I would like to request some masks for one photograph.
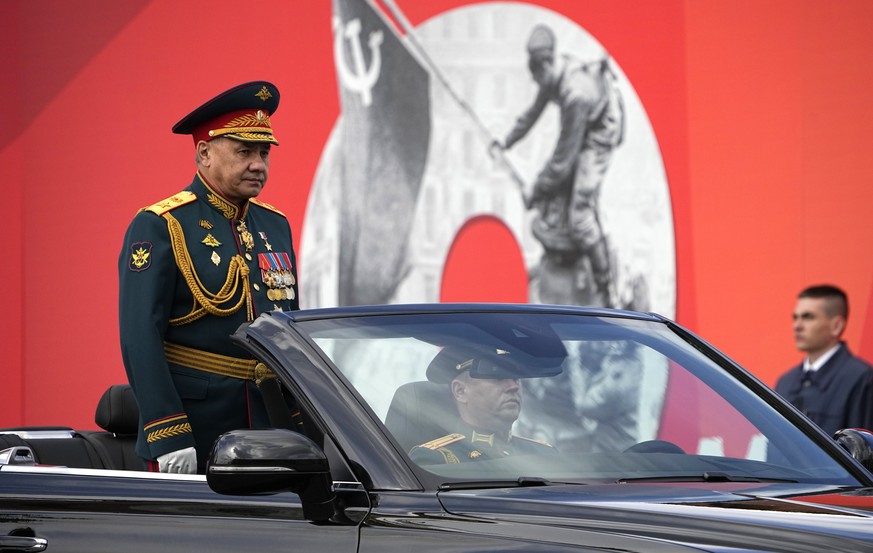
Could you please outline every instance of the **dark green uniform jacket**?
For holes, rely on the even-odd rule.
[[[410,452],[411,459],[419,465],[460,463],[472,461],[494,459],[522,454],[533,454],[554,453],[554,448],[546,443],[510,434],[503,436],[478,430],[461,421],[458,425],[456,432],[420,445],[413,448]]]
[[[255,362],[228,338],[241,324],[266,311],[298,309],[296,263],[289,223],[283,214],[267,204],[251,199],[242,209],[222,197],[197,174],[192,184],[177,195],[139,211],[128,228],[119,261],[120,293],[120,333],[123,362],[140,407],[140,424],[136,453],[147,460],[184,447],[196,446],[199,470],[203,472],[209,451],[218,435],[232,429],[268,426],[267,415],[255,381]]]

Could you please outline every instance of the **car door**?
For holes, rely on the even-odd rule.
[[[165,550],[222,552],[257,551],[302,551],[327,550],[336,553],[357,551],[359,525],[369,509],[368,496],[343,455],[335,445],[324,425],[311,411],[317,400],[304,396],[301,388],[294,384],[296,399],[305,406],[306,418],[328,460],[339,516],[332,520],[315,523],[306,519],[300,496],[287,490],[269,495],[225,495],[212,491],[204,475],[159,474],[140,471],[122,471],[44,466],[0,465],[0,551],[24,551],[153,552]],[[334,404],[334,417],[343,417],[344,404]],[[267,360],[275,370],[282,371],[272,360]],[[315,367],[307,366],[308,372],[318,371]],[[283,374],[286,384],[292,381]]]
[[[359,531],[371,508],[369,490],[421,491],[421,484],[354,391],[325,364],[315,348],[278,316],[262,318],[254,328],[240,330],[240,343],[278,375],[285,396],[293,400],[305,419],[304,432],[322,449],[329,464],[339,517],[316,523],[306,520],[299,496],[286,491],[271,495],[222,495],[211,490],[205,476],[37,466],[0,466],[0,551],[147,551],[151,553],[165,549],[217,553],[225,551],[358,551]],[[433,494],[429,495],[430,510],[441,510]]]
[[[39,467],[6,467],[0,468],[0,551],[103,552],[154,552],[163,550],[224,552],[255,551],[301,551],[326,550],[338,553],[356,551],[358,530],[355,524],[330,524],[316,525],[304,519],[298,496],[289,492],[266,496],[222,496],[209,489],[204,476],[159,475],[149,473]]]

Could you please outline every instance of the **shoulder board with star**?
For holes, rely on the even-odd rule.
[[[529,438],[521,436],[515,435],[513,433],[512,438],[514,440],[522,440],[528,442],[536,443],[545,446],[550,447],[554,447],[546,441],[537,439]]]
[[[464,434],[454,433],[433,440],[420,445],[419,447],[435,450],[465,439]]]
[[[143,209],[143,210],[152,212],[160,216],[180,206],[196,201],[197,199],[196,195],[192,192],[188,191],[182,191],[168,198]]]
[[[248,201],[253,204],[263,208],[274,212],[284,217],[286,217],[284,213],[275,207],[270,204],[260,201],[253,198]]]

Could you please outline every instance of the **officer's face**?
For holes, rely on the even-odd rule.
[[[232,202],[239,203],[257,196],[264,186],[268,176],[270,147],[270,143],[258,143],[244,142],[225,137],[206,142],[202,142],[198,145],[202,172],[211,185]]]
[[[520,414],[522,402],[522,394],[519,379],[494,379],[472,378],[465,374],[464,377],[454,380],[452,389],[457,402],[464,404],[460,410],[466,421],[474,426],[483,430],[496,431],[508,430]]]
[[[827,298],[799,298],[793,314],[794,321],[793,330],[797,349],[812,355],[823,353],[838,342],[846,320],[840,315],[829,316],[826,307]]]

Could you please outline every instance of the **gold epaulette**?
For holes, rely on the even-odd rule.
[[[286,217],[284,213],[275,207],[270,204],[252,198],[248,201],[253,204],[274,212],[284,217]]]
[[[464,434],[454,433],[433,440],[420,445],[419,447],[435,450],[465,439]]]
[[[546,441],[542,440],[524,437],[516,435],[512,435],[513,440],[517,439],[535,443],[545,446],[550,447],[554,447]]]
[[[182,191],[168,198],[143,209],[145,211],[149,211],[157,215],[161,216],[170,211],[180,206],[197,200],[196,196],[193,192],[187,191]]]

